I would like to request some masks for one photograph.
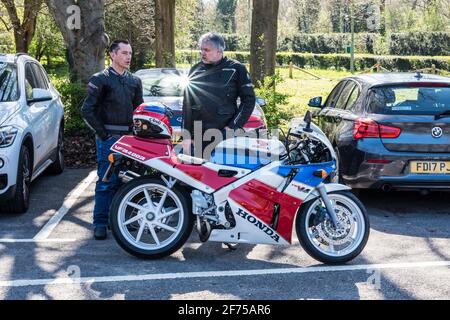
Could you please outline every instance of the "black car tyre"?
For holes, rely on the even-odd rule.
[[[64,129],[61,125],[58,136],[58,142],[55,161],[49,166],[48,171],[49,173],[54,174],[62,174],[65,168],[64,157]]]
[[[12,199],[6,201],[1,207],[2,211],[10,213],[24,213],[28,210],[29,206],[30,196],[30,188],[32,172],[32,166],[30,152],[26,145],[22,145],[20,152],[18,165],[16,187],[16,191]]]

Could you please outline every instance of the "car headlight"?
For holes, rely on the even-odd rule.
[[[0,127],[0,148],[3,148],[11,146],[14,142],[16,135],[17,137],[18,130],[16,127],[10,126],[6,126],[4,127]]]

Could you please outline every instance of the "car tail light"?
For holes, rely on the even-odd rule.
[[[378,124],[377,122],[369,118],[362,118],[360,119],[356,119],[354,123],[353,135],[356,140],[364,138],[397,138],[401,133],[401,129],[399,128]]]

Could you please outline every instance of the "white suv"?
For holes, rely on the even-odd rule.
[[[47,74],[38,61],[25,54],[5,55],[0,55],[0,198],[2,211],[17,213],[22,213],[27,211],[29,204],[29,193],[30,183],[46,169],[56,174],[62,173],[64,169],[63,144],[64,120],[64,110],[59,94],[50,82]]]

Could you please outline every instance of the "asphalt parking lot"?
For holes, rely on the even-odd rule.
[[[361,195],[361,199],[368,208],[372,229],[367,247],[359,257],[346,266],[324,266],[311,258],[298,246],[275,247],[264,245],[239,245],[236,251],[231,252],[217,243],[200,244],[195,233],[184,248],[170,257],[156,261],[143,261],[128,255],[117,246],[111,235],[107,241],[99,242],[92,239],[91,218],[96,175],[90,170],[67,170],[64,174],[57,176],[43,176],[33,183],[31,194],[31,206],[29,212],[22,215],[0,214],[0,299],[119,299],[172,300],[214,299],[264,300],[331,299],[450,299],[450,218],[449,193],[439,193],[423,196],[415,192],[401,192],[386,194],[379,192],[368,192]]]

